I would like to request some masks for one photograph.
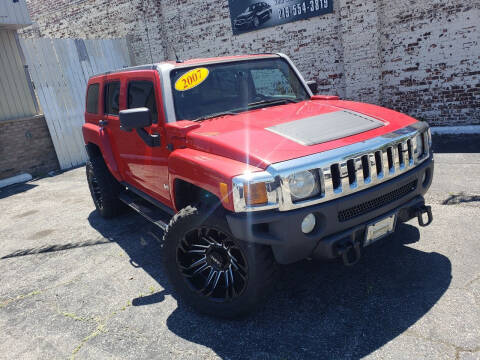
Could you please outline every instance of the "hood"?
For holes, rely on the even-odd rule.
[[[228,115],[202,121],[196,129],[187,132],[186,141],[188,147],[250,164],[263,169],[271,164],[326,151],[359,142],[394,131],[416,122],[416,120],[401,113],[374,105],[337,100],[329,101],[310,100],[302,102],[263,108],[234,115]]]

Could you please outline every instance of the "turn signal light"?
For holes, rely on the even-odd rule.
[[[265,183],[261,182],[261,183],[248,184],[244,184],[244,189],[246,204],[249,205],[257,205],[266,204],[268,201],[266,187]]]
[[[227,184],[222,182],[223,183],[219,183],[219,188],[222,199],[222,202],[227,204],[229,203],[229,199],[228,186]]]

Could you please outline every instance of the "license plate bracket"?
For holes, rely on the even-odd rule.
[[[393,214],[386,217],[371,223],[367,225],[366,229],[365,234],[364,246],[368,246],[375,242],[392,233],[395,231],[396,221],[396,214]]]

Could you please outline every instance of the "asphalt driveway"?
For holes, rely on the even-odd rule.
[[[0,358],[5,359],[170,359],[359,359],[480,359],[480,137],[461,139],[454,137],[437,139],[436,171],[427,202],[433,207],[434,221],[430,227],[419,229],[415,221],[399,226],[396,234],[370,247],[359,264],[352,268],[346,268],[338,262],[324,263],[305,261],[284,267],[271,299],[263,310],[242,321],[222,321],[195,314],[174,298],[159,261],[162,249],[158,241],[162,234],[136,214],[130,213],[111,221],[102,220],[94,209],[85,179],[84,167],[0,191]]]

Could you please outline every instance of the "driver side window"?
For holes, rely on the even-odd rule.
[[[146,107],[150,110],[151,118],[153,123],[157,123],[158,115],[155,97],[154,84],[150,81],[139,81],[130,81],[128,85],[127,96],[127,108],[129,109],[133,108]]]

